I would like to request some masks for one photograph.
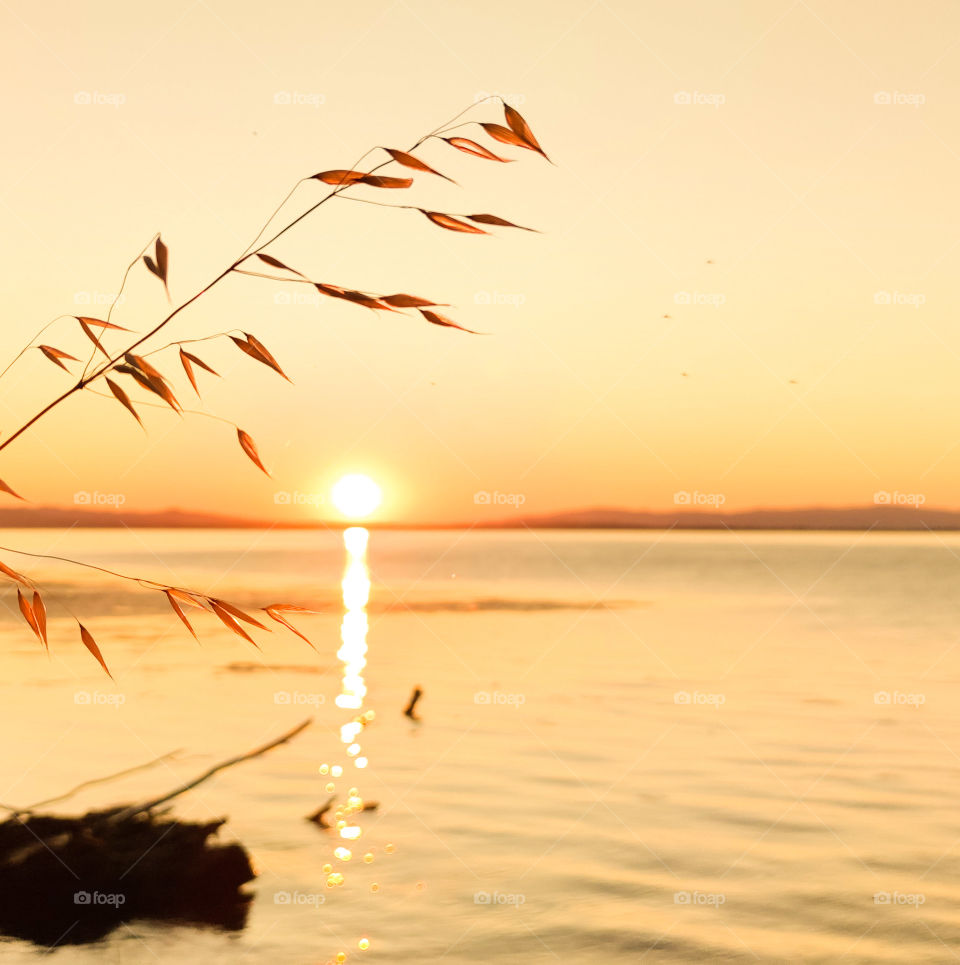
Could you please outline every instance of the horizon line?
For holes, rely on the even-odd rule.
[[[503,516],[488,520],[428,521],[317,519],[270,520],[176,507],[141,510],[124,510],[122,505],[113,507],[41,506],[0,508],[0,528],[46,528],[62,525],[64,516],[71,516],[74,525],[83,528],[118,528],[132,525],[139,528],[297,530],[327,529],[340,530],[356,525],[371,529],[420,530],[520,529],[701,529],[710,530],[730,528],[809,531],[824,528],[832,530],[960,530],[960,509],[928,507],[922,503],[883,502],[871,504],[809,505],[798,507],[758,507],[726,510],[723,506],[678,506],[674,509],[627,509],[619,507],[595,507],[555,511],[523,516]],[[817,514],[828,517],[816,525],[808,518]],[[809,517],[791,522],[789,517]],[[844,525],[843,516],[854,517]],[[939,519],[924,521],[925,515]]]

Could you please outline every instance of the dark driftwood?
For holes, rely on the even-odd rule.
[[[118,818],[126,818],[152,810],[206,781],[220,771],[235,765],[262,755],[274,748],[289,741],[312,723],[312,718],[308,718],[297,726],[280,737],[269,742],[249,752],[229,759],[214,766],[198,777],[165,794],[160,797],[139,805],[133,805],[119,813]]]
[[[332,829],[335,826],[328,822],[326,816],[333,807],[337,795],[333,795],[311,815],[307,816],[307,820],[326,830]],[[362,807],[362,811],[373,811],[377,810],[379,806],[379,802],[373,801],[365,801]]]
[[[423,695],[423,690],[419,687],[415,687],[412,692],[411,696],[407,705],[403,712],[404,715],[414,720],[419,720],[419,718],[415,711],[416,705]]]
[[[237,930],[245,925],[250,896],[240,889],[255,876],[248,854],[239,843],[221,844],[214,839],[225,818],[202,823],[182,822],[167,817],[160,806],[230,766],[255,758],[299,734],[310,723],[309,719],[277,739],[254,750],[218,764],[187,784],[148,802],[95,811],[74,818],[46,815],[22,809],[0,824],[0,933],[48,946],[89,942],[102,938],[124,921],[138,918],[199,924]]]
[[[7,810],[16,815],[35,813],[39,808],[63,801],[90,787],[109,782],[158,765],[173,759],[181,752],[177,750],[163,755],[143,764],[128,768],[97,778],[84,781],[68,791],[51,798],[44,799],[25,808],[14,807],[0,804],[0,808]]]
[[[119,809],[89,813],[79,817],[17,816],[0,824],[0,932],[44,945],[84,943],[100,939],[122,922],[135,918],[174,920],[237,929],[243,928],[250,898],[239,889],[255,876],[248,856],[242,845],[210,843],[225,819],[197,824],[143,815],[118,820]]]

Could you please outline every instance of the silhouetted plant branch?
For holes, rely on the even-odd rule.
[[[313,285],[324,297],[348,301],[372,310],[402,313],[412,310],[433,325],[472,331],[433,310],[446,304],[408,293],[382,294],[342,287],[313,279],[265,250],[333,198],[418,211],[439,228],[459,233],[488,234],[487,227],[525,228],[492,214],[450,214],[412,205],[395,204],[344,195],[346,190],[359,184],[384,190],[407,190],[413,185],[413,178],[376,174],[391,163],[407,170],[457,183],[412,153],[429,140],[438,139],[466,155],[501,163],[510,161],[471,139],[443,136],[468,124],[477,124],[493,141],[535,152],[548,159],[522,115],[496,97],[502,103],[506,125],[483,121],[455,123],[478,104],[472,105],[418,140],[406,151],[381,146],[365,152],[351,168],[330,170],[300,179],[272,213],[245,251],[198,291],[172,309],[144,334],[136,334],[125,348],[113,355],[102,344],[108,333],[129,332],[111,320],[134,268],[141,262],[161,281],[168,298],[169,250],[158,233],[127,266],[105,318],[62,315],[46,324],[0,375],[34,346],[52,362],[69,373],[67,362],[81,360],[54,346],[36,342],[52,324],[64,318],[74,318],[92,344],[92,352],[77,381],[36,412],[0,443],[0,453],[57,407],[83,390],[120,402],[142,426],[136,406],[169,407],[181,414],[199,414],[224,422],[236,429],[239,444],[250,460],[268,476],[253,439],[235,423],[210,413],[182,409],[168,378],[146,358],[177,346],[183,370],[199,397],[196,368],[218,375],[207,363],[183,347],[228,338],[237,348],[286,379],[286,374],[266,346],[250,333],[230,331],[203,337],[174,341],[141,355],[136,352],[163,330],[177,317],[232,274]],[[128,575],[62,557],[43,557],[85,566],[164,594],[179,620],[196,639],[196,633],[183,608],[190,607],[212,612],[231,631],[258,646],[242,624],[264,630],[270,629],[246,611],[226,601],[195,590]],[[0,573],[17,584],[18,604],[23,617],[44,647],[48,647],[45,606],[38,587],[28,578],[0,562]],[[270,226],[301,185],[312,179],[331,186],[331,190],[271,235]],[[264,606],[261,612],[310,643],[291,623],[284,614],[312,612],[302,607],[283,603]],[[109,675],[108,668],[91,634],[79,623],[82,642]],[[118,377],[127,377],[130,389],[141,388],[164,403],[132,399]],[[378,150],[388,157],[366,170],[358,170],[363,161]],[[7,483],[0,479],[0,491],[22,499]],[[258,265],[289,273],[283,276],[255,269]],[[90,388],[103,379],[111,394]],[[1,547],[2,551],[37,557],[42,555]],[[98,352],[105,358],[94,365]]]

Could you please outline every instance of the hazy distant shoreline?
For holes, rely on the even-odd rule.
[[[960,511],[896,505],[875,505],[862,507],[783,509],[757,509],[741,511],[666,511],[656,512],[601,508],[540,515],[493,515],[487,518],[444,523],[410,523],[366,522],[368,528],[405,530],[512,529],[587,529],[782,530],[891,531],[960,530]],[[100,528],[269,529],[291,530],[340,529],[349,524],[343,521],[263,520],[175,509],[143,512],[127,510],[40,507],[0,510],[0,528],[42,528],[65,527]]]

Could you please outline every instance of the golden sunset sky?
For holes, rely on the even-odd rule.
[[[67,313],[101,315],[127,264],[158,229],[170,247],[170,283],[175,304],[193,294],[240,253],[298,178],[350,164],[376,144],[404,148],[485,93],[501,93],[525,115],[555,164],[487,139],[476,126],[459,131],[520,162],[506,166],[472,158],[434,141],[420,155],[461,185],[419,174],[410,192],[353,189],[361,197],[460,213],[490,212],[543,230],[474,237],[442,231],[418,214],[335,200],[270,250],[317,280],[379,292],[409,291],[451,303],[450,316],[490,335],[474,336],[315,297],[300,285],[231,278],[186,312],[159,343],[242,328],[265,342],[296,384],[292,387],[224,342],[196,349],[225,379],[200,375],[206,410],[236,422],[256,439],[272,480],[247,462],[229,425],[145,408],[146,436],[115,401],[75,398],[0,455],[0,476],[36,503],[70,505],[76,491],[124,494],[128,510],[175,506],[284,519],[327,512],[317,501],[344,472],[366,472],[384,487],[383,519],[469,521],[518,511],[474,504],[476,491],[523,494],[526,514],[592,506],[671,509],[677,490],[724,494],[727,507],[870,504],[877,490],[924,494],[927,505],[958,506],[960,461],[960,191],[960,8],[955,3],[813,2],[438,2],[379,0],[360,5],[181,0],[159,5],[7,1],[0,12],[4,77],[0,195],[4,358],[12,357],[50,318]],[[71,380],[34,349],[3,378],[0,432],[9,433]],[[167,309],[162,286],[140,266],[113,320],[140,331]],[[42,340],[84,358],[89,347],[75,322],[63,319]],[[174,377],[185,405],[192,392],[170,350],[150,359]],[[284,210],[292,217],[324,192],[309,181]],[[469,116],[502,122],[496,103]],[[299,494],[278,507],[277,492]]]

